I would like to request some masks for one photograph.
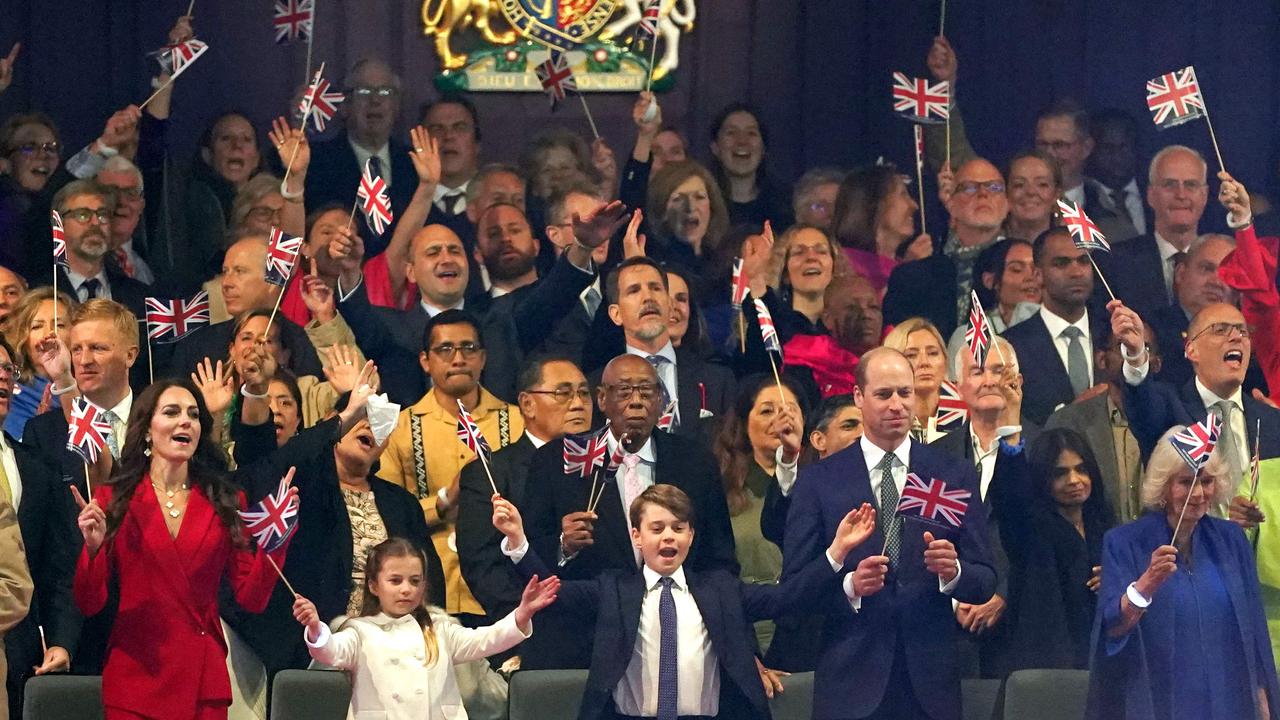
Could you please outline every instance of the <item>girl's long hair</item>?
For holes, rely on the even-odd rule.
[[[228,461],[225,453],[212,437],[213,422],[199,390],[189,380],[167,379],[154,382],[134,400],[128,421],[124,443],[107,484],[113,486],[113,496],[106,509],[106,537],[111,540],[120,528],[136,490],[150,470],[151,458],[143,452],[149,449],[150,425],[163,392],[172,387],[180,387],[191,393],[197,403],[200,431],[194,455],[188,462],[188,485],[192,488],[199,487],[213,505],[218,518],[227,529],[235,547],[245,547],[247,543],[238,513],[240,498],[238,487],[230,480],[227,471]]]
[[[362,602],[360,616],[372,616],[381,612],[381,605],[377,596],[371,591],[371,584],[375,582],[386,560],[395,557],[408,557],[417,558],[421,562],[424,586],[427,582],[427,559],[425,553],[410,541],[399,537],[392,537],[376,545],[368,551],[365,568],[366,581],[363,588]],[[422,629],[426,648],[425,666],[430,667],[434,664],[438,656],[438,645],[428,608],[430,587],[426,586],[422,601],[411,613]]]

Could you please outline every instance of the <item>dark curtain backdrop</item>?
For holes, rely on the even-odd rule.
[[[1164,143],[1185,142],[1212,156],[1206,125],[1200,121],[1157,133],[1144,106],[1144,81],[1187,63],[1196,65],[1228,169],[1253,186],[1274,180],[1280,111],[1280,4],[1275,0],[951,0],[946,30],[960,57],[958,97],[977,149],[999,161],[1030,144],[1033,115],[1058,95],[1071,95],[1091,107],[1119,106],[1139,118],[1143,162]],[[924,58],[939,21],[937,1],[801,0],[698,0],[696,29],[681,41],[677,86],[662,99],[666,118],[689,134],[695,156],[706,157],[710,119],[727,103],[745,99],[759,106],[768,129],[768,159],[776,175],[790,180],[812,165],[851,165],[884,155],[909,168],[910,130],[888,110],[891,70],[925,76]],[[187,8],[184,0],[0,0],[0,53],[16,40],[24,42],[14,86],[0,98],[0,116],[34,107],[50,112],[62,127],[64,141],[74,149],[96,136],[110,110],[147,97],[149,68],[143,54],[161,45],[174,17]],[[272,0],[196,0],[196,33],[212,50],[181,78],[175,95],[173,147],[188,154],[205,122],[222,109],[243,108],[264,131],[270,117],[286,112],[288,98],[304,80],[305,46],[275,46],[270,23]],[[401,70],[406,88],[402,126],[416,119],[418,104],[434,96],[435,57],[428,37],[423,37],[417,0],[319,0],[314,59],[328,61],[333,81],[360,56],[379,55]],[[486,160],[513,159],[528,137],[551,122],[589,132],[576,102],[551,115],[543,94],[474,94],[481,112]],[[592,94],[587,97],[602,132],[622,159],[634,138],[629,112],[634,96]]]

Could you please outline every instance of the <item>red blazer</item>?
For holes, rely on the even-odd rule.
[[[103,705],[157,718],[195,717],[197,702],[231,702],[231,690],[225,664],[227,650],[219,619],[218,592],[222,577],[227,576],[238,603],[249,612],[264,611],[277,577],[265,553],[233,548],[230,535],[215,513],[213,505],[199,488],[192,489],[177,538],[170,538],[161,508],[145,477],[133,496],[116,536],[92,558],[82,549],[74,580],[74,598],[84,616],[100,613],[107,600],[109,579],[114,574],[119,586],[119,607],[109,640],[103,679]],[[113,486],[101,486],[94,497],[106,509],[112,496]],[[273,556],[283,566],[284,547]]]

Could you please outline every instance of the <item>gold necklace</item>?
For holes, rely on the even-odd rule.
[[[175,503],[173,499],[177,492],[187,491],[188,485],[184,482],[178,490],[168,490],[163,488],[153,481],[151,483],[157,492],[163,492],[166,496],[167,500],[164,505],[170,517],[175,519],[180,516],[181,511],[175,507]]]

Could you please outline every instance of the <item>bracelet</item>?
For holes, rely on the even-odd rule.
[[[286,185],[286,181],[282,181],[279,190],[283,198],[287,201],[296,203],[302,201],[305,192],[305,188],[295,193],[288,192]]]
[[[243,383],[240,390],[243,397],[264,401],[269,400],[269,393],[265,392],[261,394],[256,394],[249,391],[247,387],[247,383]]]
[[[60,396],[74,391],[78,389],[78,384],[74,379],[70,386],[63,388],[56,387],[56,383],[53,383],[50,392],[54,396]]]
[[[1148,608],[1152,601],[1141,594],[1136,587],[1136,582],[1129,583],[1126,594],[1131,604],[1137,608],[1144,611]]]

